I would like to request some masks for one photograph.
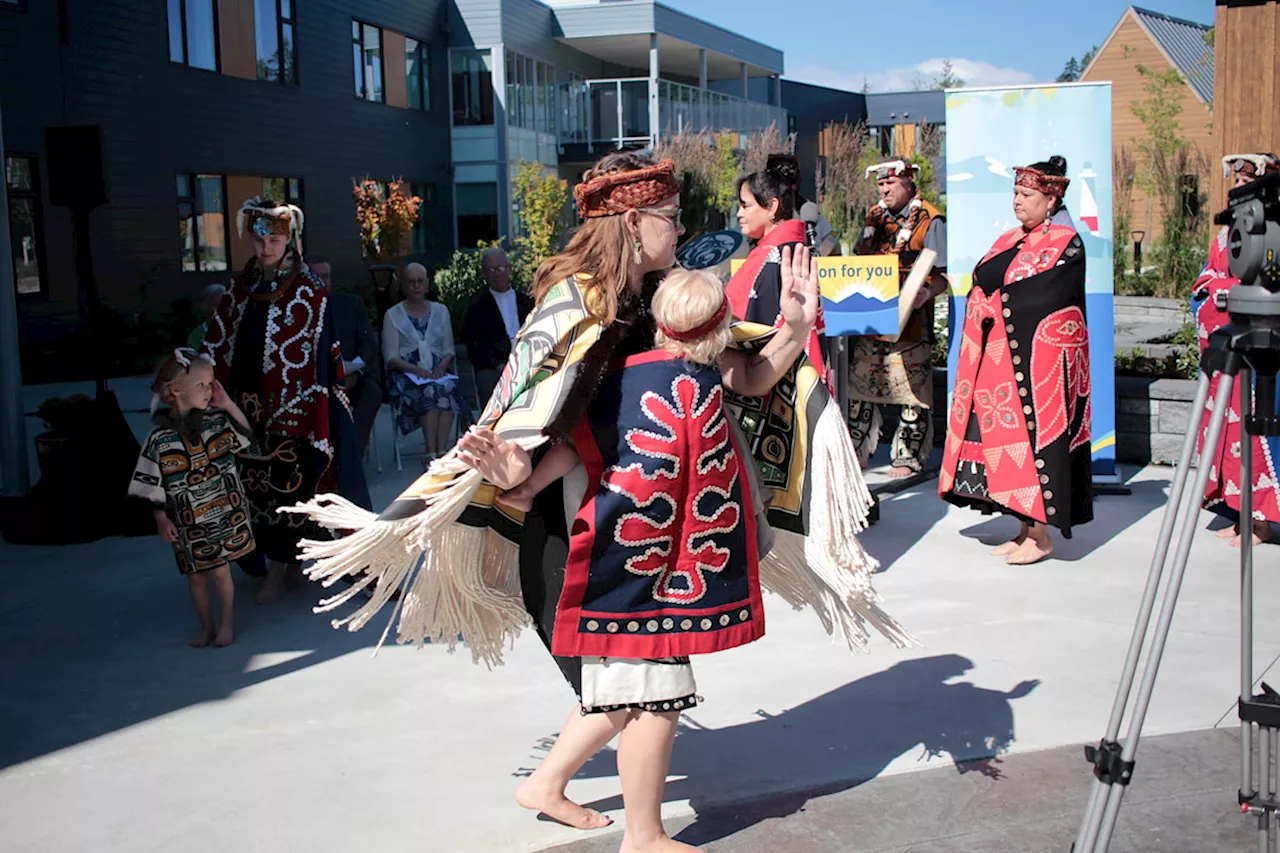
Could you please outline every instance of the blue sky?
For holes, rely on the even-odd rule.
[[[969,85],[1015,84],[1053,80],[1071,56],[1081,57],[1091,46],[1102,43],[1130,4],[1116,0],[1075,0],[1061,5],[1035,0],[923,0],[875,3],[856,0],[664,0],[665,4],[780,49],[785,53],[787,78],[858,91],[865,76],[873,92],[909,89],[915,76],[931,77],[944,59],[949,59]],[[1150,0],[1139,7],[1206,24],[1214,22],[1214,0]]]

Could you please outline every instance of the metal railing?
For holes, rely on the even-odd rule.
[[[780,107],[664,80],[658,80],[658,128],[650,128],[649,78],[614,78],[572,81],[558,86],[559,112],[558,136],[561,144],[585,144],[589,147],[621,147],[628,144],[654,144],[660,136],[703,130],[749,132],[764,130],[774,123],[785,134],[788,113]]]

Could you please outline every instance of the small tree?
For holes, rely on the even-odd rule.
[[[1056,77],[1056,82],[1063,83],[1077,82],[1081,72],[1081,66],[1073,55],[1068,61],[1064,67],[1063,71]]]
[[[710,202],[714,208],[724,213],[726,217],[737,204],[736,182],[741,170],[740,159],[732,134],[723,131],[715,136],[715,156],[712,165]]]
[[[1113,274],[1117,283],[1122,280],[1129,261],[1128,246],[1132,221],[1133,191],[1136,178],[1136,167],[1132,149],[1123,145],[1113,155]]]
[[[1206,218],[1202,214],[1206,200],[1198,185],[1199,177],[1207,171],[1207,160],[1195,144],[1183,137],[1181,128],[1182,96],[1187,82],[1174,67],[1159,71],[1137,64],[1137,69],[1143,80],[1144,97],[1131,103],[1131,109],[1144,127],[1144,136],[1135,142],[1138,159],[1136,182],[1157,204],[1162,230],[1161,241],[1153,253],[1159,276],[1159,295],[1176,296],[1191,282],[1203,261],[1207,239]]]
[[[551,255],[563,229],[562,215],[568,196],[567,182],[553,175],[545,175],[541,164],[522,161],[518,166],[513,185],[514,192],[524,233],[515,240],[517,256],[513,261],[513,267],[518,264],[524,268],[524,277],[530,280],[539,265]]]
[[[422,198],[406,195],[404,181],[397,179],[385,184],[367,178],[361,181],[353,181],[353,190],[363,253],[380,264],[405,256],[411,229],[419,218]]]

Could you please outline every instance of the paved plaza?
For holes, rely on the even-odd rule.
[[[385,617],[358,634],[335,630],[310,610],[320,590],[297,588],[278,606],[254,606],[255,581],[237,572],[237,642],[227,649],[189,649],[195,617],[168,548],[156,538],[133,538],[60,548],[0,546],[0,732],[0,850],[68,853],[348,851],[494,853],[559,849],[581,853],[617,850],[616,828],[584,836],[516,808],[511,790],[539,761],[571,708],[572,696],[533,633],[525,634],[492,673],[440,648],[387,647],[369,659]],[[888,610],[919,637],[922,647],[898,652],[877,636],[865,655],[832,645],[814,616],[767,596],[768,635],[760,642],[696,662],[702,705],[684,717],[667,788],[667,814],[683,840],[717,851],[1068,850],[1090,780],[1078,746],[1102,735],[1172,472],[1151,468],[1130,473],[1131,495],[1098,497],[1096,517],[1042,565],[1014,569],[987,555],[988,546],[1014,524],[945,505],[929,481],[888,497],[863,542],[884,565],[876,581]],[[1115,850],[1244,850],[1253,845],[1248,823],[1235,810],[1238,591],[1236,553],[1203,531],[1198,535]],[[1280,629],[1269,618],[1280,606],[1279,549],[1266,545],[1257,551],[1258,673],[1280,657]],[[616,764],[608,750],[588,764],[569,794],[622,819]],[[403,474],[391,462],[383,412],[383,475],[375,476],[374,501],[383,505],[411,480],[419,458],[407,457]],[[135,389],[120,392],[125,409],[137,403]]]

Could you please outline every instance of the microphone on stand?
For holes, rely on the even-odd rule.
[[[831,256],[839,253],[840,249],[838,240],[830,233],[819,242],[818,235],[818,227],[821,215],[818,205],[811,201],[807,201],[800,207],[799,216],[805,225],[808,244],[817,256]]]

